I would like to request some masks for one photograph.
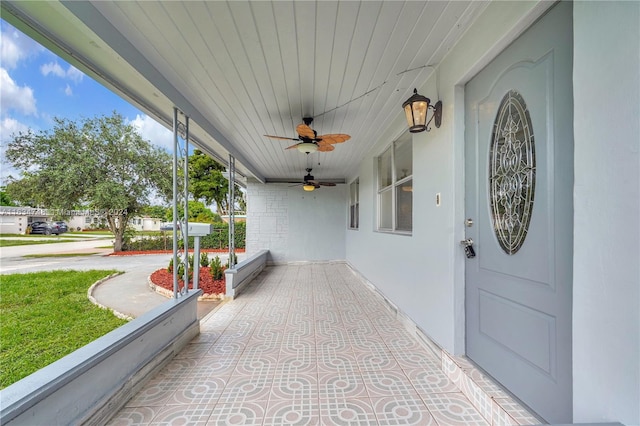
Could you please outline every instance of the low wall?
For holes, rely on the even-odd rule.
[[[202,290],[196,290],[183,297],[169,301],[25,378],[0,391],[0,424],[5,425],[27,424],[32,425],[76,424],[104,424],[116,412],[161,368],[166,364],[194,337],[199,333],[199,322],[197,318],[197,299]]]
[[[266,265],[269,250],[261,250],[238,264],[232,269],[227,269],[225,272],[226,284],[226,297],[232,299],[238,295],[242,290],[242,288],[252,280],[263,270]]]

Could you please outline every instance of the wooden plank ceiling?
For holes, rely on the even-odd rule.
[[[475,1],[254,1],[187,1],[50,2],[31,5],[27,2],[4,1],[3,12],[11,12],[19,25],[46,39],[50,46],[66,54],[68,60],[89,73],[161,121],[170,124],[171,108],[174,104],[191,117],[193,134],[201,147],[225,161],[231,152],[236,158],[239,172],[262,180],[301,179],[310,164],[317,179],[350,179],[367,150],[402,112],[401,105],[429,76],[442,58],[487,4]],[[283,149],[295,142],[265,138],[265,134],[297,137],[295,128],[305,116],[315,117],[312,126],[319,134],[344,133],[351,135],[351,140],[336,146],[333,152],[308,154]],[[436,93],[422,93],[435,99]]]

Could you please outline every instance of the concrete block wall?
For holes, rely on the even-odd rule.
[[[269,261],[274,262],[283,261],[282,257],[287,248],[289,228],[288,211],[288,192],[286,187],[275,185],[268,185],[257,183],[249,183],[247,187],[247,212],[246,235],[246,250],[248,257],[264,249],[270,250]]]
[[[262,250],[269,250],[268,263],[277,263],[308,261],[332,261],[345,259],[345,237],[347,225],[347,185],[322,188],[312,192],[306,192],[299,186],[292,187],[288,184],[263,184],[256,182],[249,182],[247,186],[247,230],[246,245],[247,255],[250,256]]]

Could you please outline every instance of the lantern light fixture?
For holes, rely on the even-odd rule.
[[[406,117],[410,133],[417,133],[430,130],[429,125],[433,119],[435,127],[439,128],[441,124],[442,114],[442,102],[440,101],[436,102],[434,106],[430,104],[430,99],[417,93],[417,89],[414,88],[414,94],[402,104]],[[427,122],[427,114],[429,109],[434,110],[431,118]]]

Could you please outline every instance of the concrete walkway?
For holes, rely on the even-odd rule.
[[[130,271],[112,278],[97,286],[92,293],[97,302],[127,316],[135,318],[168,301],[170,299],[152,290],[148,284],[148,276],[158,268],[154,268],[152,271],[141,269]],[[197,317],[201,319],[222,302],[217,300],[213,301],[198,301],[198,308]]]
[[[114,277],[97,286],[92,293],[97,302],[127,316],[135,318],[164,303],[169,299],[151,290],[148,284],[148,277],[153,271],[146,268],[140,268]]]

